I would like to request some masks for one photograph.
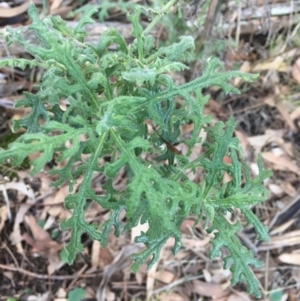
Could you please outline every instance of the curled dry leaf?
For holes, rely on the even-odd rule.
[[[3,184],[6,190],[7,190],[11,189],[16,190],[24,195],[25,195],[29,198],[27,202],[28,203],[33,203],[35,198],[33,190],[27,185],[23,182],[22,181],[16,182],[12,182],[13,181]]]
[[[65,264],[61,261],[58,255],[58,251],[62,249],[63,245],[60,244],[52,240],[49,234],[37,224],[35,218],[32,216],[26,216],[25,219],[26,222],[30,228],[34,239],[28,233],[24,233],[22,236],[23,240],[33,248],[32,251],[41,255],[48,258],[47,265],[47,269],[48,275],[54,274],[53,273]]]
[[[60,244],[53,240],[52,239],[47,231],[46,231],[38,225],[35,218],[31,215],[25,217],[25,221],[29,227],[33,236],[32,240],[29,235],[27,233],[23,234],[23,238],[27,241],[27,243],[31,245],[36,252],[43,255],[49,256],[57,254],[58,251],[62,249],[63,245]]]

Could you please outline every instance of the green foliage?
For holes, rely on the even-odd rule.
[[[83,288],[77,287],[73,289],[68,293],[68,299],[66,300],[71,301],[83,301],[85,298],[85,290]]]
[[[146,245],[145,250],[132,256],[134,263],[131,270],[135,272],[146,261],[149,268],[158,260],[161,248],[170,237],[175,237],[173,252],[177,253],[181,246],[180,227],[185,218],[193,214],[198,220],[204,219],[209,231],[214,233],[215,237],[212,241],[211,257],[219,256],[221,248],[226,248],[230,253],[224,260],[224,266],[232,271],[233,284],[241,280],[248,285],[248,292],[260,296],[258,282],[250,268],[259,266],[260,262],[241,244],[236,235],[241,228],[240,223],[232,224],[224,217],[226,212],[239,207],[248,223],[253,225],[260,239],[268,239],[267,231],[250,209],[254,205],[263,201],[269,192],[262,186],[262,181],[270,176],[270,172],[263,169],[261,158],[258,159],[259,174],[251,179],[249,169],[243,161],[238,139],[233,136],[235,123],[232,117],[225,123],[219,122],[213,125],[209,117],[203,115],[203,109],[209,97],[202,95],[203,89],[212,86],[218,86],[226,93],[240,93],[228,81],[234,77],[240,77],[250,82],[258,76],[234,71],[224,71],[220,62],[214,58],[209,59],[201,77],[181,85],[175,83],[167,72],[187,69],[184,61],[194,50],[193,38],[189,36],[182,37],[179,42],[155,50],[153,37],[146,34],[139,22],[140,9],[128,17],[133,26],[134,43],[128,45],[115,29],[109,29],[101,35],[96,46],[85,43],[86,32],[82,26],[93,21],[89,18],[96,10],[89,11],[74,29],[67,28],[65,22],[59,17],[50,17],[40,20],[35,6],[31,4],[28,12],[32,22],[29,29],[34,31],[40,42],[37,47],[24,39],[20,29],[7,28],[3,33],[8,44],[19,43],[33,56],[33,60],[9,59],[0,61],[0,66],[42,66],[45,72],[36,94],[26,93],[24,99],[18,102],[16,106],[30,107],[32,111],[24,118],[15,122],[14,129],[23,128],[27,131],[5,149],[0,149],[0,163],[12,159],[12,166],[19,166],[30,154],[39,153],[38,157],[32,163],[31,175],[41,172],[47,163],[53,160],[66,162],[63,166],[52,168],[49,172],[56,180],[51,184],[56,187],[68,183],[70,192],[65,201],[65,208],[72,210],[72,216],[61,223],[61,229],[73,231],[67,248],[69,264],[73,262],[77,253],[83,250],[81,235],[85,233],[105,246],[111,229],[117,236],[140,223],[149,223],[149,229],[134,240]],[[89,223],[83,218],[87,200],[92,200],[111,212],[110,218],[101,225]],[[173,152],[170,146],[180,139],[180,125],[192,122],[194,126],[191,138],[181,141],[188,146],[188,152],[183,155]],[[97,195],[91,186],[93,173],[102,173],[106,175],[105,195]],[[113,180],[123,166],[131,176],[124,191],[118,191],[113,186]],[[207,131],[208,139],[203,145],[204,150],[200,157],[192,161],[189,157],[196,143],[201,143],[198,137],[201,130]],[[202,169],[204,176],[202,182],[198,184],[189,181],[184,171]],[[156,164],[147,160],[145,153],[159,154]],[[151,134],[145,124],[146,120],[150,120],[158,131]],[[84,179],[78,191],[73,191],[73,186],[81,175]],[[63,99],[68,100],[67,109],[62,109],[59,102]],[[102,165],[100,158],[111,155],[111,160]],[[224,173],[231,175],[231,181],[223,183]],[[119,216],[122,211],[126,211],[126,220],[121,222]],[[166,141],[169,147],[163,150],[157,146]],[[230,157],[232,163],[224,163],[224,156]],[[118,48],[112,52],[109,47],[112,43]]]
[[[97,15],[99,20],[102,22],[109,17],[109,10],[113,9],[118,8],[121,12],[126,13],[132,10],[136,7],[136,3],[131,1],[126,2],[123,0],[111,1],[105,0],[100,2],[102,3],[98,5],[88,4],[83,5],[79,8],[69,14],[69,17],[72,17],[79,13],[81,13],[85,14],[89,12],[89,10],[94,9],[92,8],[99,7],[99,11]]]
[[[167,38],[162,41],[158,41],[160,45],[169,45],[175,42],[179,36],[189,34],[197,37],[195,42],[197,46],[197,51],[193,52],[188,61],[190,63],[200,60],[202,66],[205,58],[212,55],[217,55],[229,46],[231,48],[236,47],[235,43],[218,22],[214,22],[212,29],[213,36],[209,38],[205,42],[201,41],[201,34],[205,29],[205,24],[210,5],[210,1],[201,1],[181,0],[177,1],[153,0],[151,1],[140,1],[141,5],[142,11],[150,21],[159,15],[160,19],[159,25],[160,27],[159,32],[163,28],[165,33],[167,33]],[[100,4],[86,4],[81,6],[73,12],[69,13],[69,18],[79,14],[84,14],[96,7],[100,10],[95,16],[102,22],[108,19],[114,19],[114,16],[120,17],[120,13],[125,15],[133,12],[137,6],[135,2],[126,0],[102,0]],[[216,12],[224,6],[223,9],[228,9],[225,4],[218,2]],[[161,8],[165,6],[172,7],[172,13]]]
[[[271,301],[278,301],[282,300],[283,292],[281,289],[278,289],[278,290],[271,293],[270,296],[269,295]]]
[[[59,252],[59,257],[61,262],[65,263],[69,263],[67,250],[65,248],[63,249]]]

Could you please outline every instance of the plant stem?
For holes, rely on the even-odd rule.
[[[157,15],[147,27],[143,32],[144,35],[147,35],[159,21],[164,13],[168,12],[171,7],[179,1],[177,0],[171,0],[164,6],[163,6],[161,10],[157,12],[156,11]]]

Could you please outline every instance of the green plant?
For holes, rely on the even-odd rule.
[[[159,26],[159,34],[164,30],[168,37],[162,41],[158,41],[161,46],[169,45],[177,41],[178,36],[189,34],[195,36],[196,51],[192,53],[188,61],[190,65],[197,60],[202,66],[206,57],[214,55],[218,55],[227,48],[234,48],[236,43],[232,40],[230,32],[227,34],[217,22],[213,22],[215,18],[209,15],[209,8],[212,1],[200,1],[182,0],[176,1],[176,5],[171,9],[179,13],[170,13],[168,12],[160,13],[160,9],[166,1],[164,0],[153,0],[149,2],[140,0],[142,11],[147,12],[147,16],[150,20],[158,14],[160,19]],[[115,13],[119,18],[121,13],[125,14],[133,12],[137,4],[133,1],[123,0],[102,0],[100,4],[86,4],[82,5],[77,9],[69,13],[68,17],[72,17],[86,13],[97,6],[99,11],[96,16],[100,22],[104,22],[107,18],[114,18]],[[203,41],[199,33],[205,32],[205,24],[207,18],[212,25],[212,35]],[[225,5],[225,9],[228,9],[227,5],[220,2],[218,2],[215,12],[216,13]]]
[[[68,293],[68,301],[81,301],[85,299],[85,291],[84,289],[80,287],[77,287],[73,289],[69,292]]]
[[[81,13],[85,14],[92,9],[96,8],[100,11],[96,14],[100,22],[102,22],[109,17],[109,10],[117,8],[119,10],[124,13],[128,13],[130,10],[134,10],[137,4],[134,2],[130,1],[126,2],[123,0],[111,1],[105,0],[100,2],[102,3],[100,4],[86,4],[82,5],[77,9],[74,11],[69,13],[67,17],[73,17],[77,14],[81,14]],[[147,4],[146,7],[148,7]]]
[[[129,46],[114,28],[109,29],[101,35],[96,46],[85,43],[84,25],[93,22],[90,17],[96,10],[91,11],[85,15],[74,29],[69,29],[60,17],[50,17],[40,20],[35,6],[31,4],[28,12],[32,22],[29,29],[34,31],[40,42],[37,46],[24,39],[22,33],[23,29],[6,27],[3,33],[8,44],[20,43],[34,59],[4,59],[0,61],[0,66],[18,67],[37,66],[44,68],[44,76],[35,94],[25,93],[24,99],[17,102],[16,106],[30,107],[31,111],[24,119],[14,121],[14,131],[24,127],[27,131],[10,145],[8,149],[0,149],[0,162],[11,161],[13,166],[19,166],[27,156],[33,153],[39,153],[39,157],[32,162],[31,175],[40,173],[49,161],[66,162],[59,168],[54,166],[48,173],[57,179],[52,183],[56,188],[68,182],[70,193],[65,200],[65,207],[72,210],[72,218],[61,222],[61,230],[71,229],[72,233],[67,247],[69,264],[73,262],[77,253],[83,250],[81,235],[86,232],[92,239],[100,241],[102,245],[107,244],[108,234],[113,229],[116,237],[140,223],[148,222],[150,229],[134,240],[146,245],[146,250],[132,256],[134,263],[132,267],[133,273],[147,260],[149,268],[158,260],[161,248],[170,236],[175,238],[173,252],[177,253],[181,245],[180,225],[187,216],[192,215],[205,220],[209,232],[214,232],[211,257],[219,256],[221,247],[227,248],[230,254],[224,258],[224,268],[231,268],[233,284],[240,280],[247,284],[249,292],[259,296],[258,282],[248,265],[258,267],[262,263],[253,257],[252,253],[242,246],[236,235],[241,228],[241,223],[230,224],[223,215],[234,208],[240,208],[248,223],[253,225],[260,239],[268,240],[267,231],[250,209],[253,205],[264,201],[268,192],[262,185],[262,181],[270,176],[270,172],[263,169],[261,157],[258,158],[259,174],[251,179],[249,170],[243,161],[238,139],[232,136],[235,124],[232,116],[226,123],[218,122],[214,125],[210,123],[210,116],[203,116],[203,109],[209,97],[201,95],[204,88],[217,85],[227,93],[238,93],[237,89],[229,84],[230,78],[239,77],[251,82],[257,75],[223,71],[220,62],[214,58],[209,59],[201,77],[178,86],[168,74],[169,70],[178,71],[188,68],[182,63],[194,49],[193,37],[187,36],[181,37],[180,41],[169,46],[155,49],[153,36],[145,34],[150,28],[143,29],[139,23],[140,11],[137,6],[135,13],[127,17],[133,25],[134,42]],[[84,209],[87,200],[93,200],[110,211],[110,218],[101,225],[87,223],[84,219]],[[173,152],[171,145],[180,138],[180,124],[193,123],[193,132],[190,138],[180,140],[189,148],[184,156]],[[132,176],[124,191],[118,191],[113,186],[113,180],[124,165]],[[106,174],[105,196],[97,195],[90,186],[94,172]],[[195,144],[200,143],[199,134],[202,129],[208,133],[208,140],[203,144],[204,152],[200,157],[192,161],[188,159]],[[198,184],[191,182],[185,175],[185,170],[203,169],[203,181]],[[155,163],[150,163],[142,153],[160,153]],[[145,124],[145,120],[151,120],[157,131],[150,134]],[[72,191],[76,180],[81,175],[84,179],[78,191]],[[67,109],[63,110],[60,106],[61,99],[68,99]],[[119,213],[126,210],[126,222],[119,221]],[[164,151],[157,146],[165,140],[169,146]],[[171,0],[161,11],[166,11],[177,1]],[[231,175],[231,181],[223,183],[224,173]],[[110,162],[101,163],[104,156],[111,156]],[[224,163],[226,156],[231,158],[231,163]],[[116,50],[110,51],[111,44],[116,45]],[[150,26],[160,18],[155,18]]]
[[[195,25],[189,27],[183,20],[182,7],[187,6],[189,1],[177,1],[175,8],[180,13],[176,14],[171,14],[166,10],[160,13],[160,9],[166,1],[162,0],[154,0],[148,3],[143,1],[140,6],[142,11],[146,12],[149,19],[151,20],[153,17],[158,16],[160,26],[165,29],[168,34],[167,40],[163,43],[160,41],[160,44],[165,44],[169,45],[176,41],[178,37],[187,33],[191,33],[191,34],[195,32]],[[79,14],[85,14],[92,9],[97,8],[98,12],[96,16],[100,22],[104,22],[108,18],[109,18],[112,11],[110,10],[116,10],[120,13],[127,14],[133,13],[137,5],[134,1],[118,0],[104,0],[99,4],[86,4],[81,6],[77,9],[69,13],[68,17],[73,17]],[[189,60],[196,61],[194,56],[198,53],[191,53]],[[200,27],[198,23],[196,27]],[[149,30],[153,28],[149,26]]]

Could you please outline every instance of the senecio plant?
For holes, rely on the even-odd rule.
[[[84,15],[76,27],[71,30],[59,16],[40,19],[36,7],[31,3],[28,13],[32,22],[28,29],[34,31],[40,45],[34,45],[23,37],[24,28],[7,28],[2,32],[8,44],[20,43],[33,58],[29,59],[10,58],[0,60],[0,66],[25,68],[38,66],[44,69],[44,75],[36,93],[24,93],[24,99],[16,102],[16,107],[32,108],[24,118],[14,121],[13,130],[25,129],[24,133],[6,149],[0,149],[0,162],[9,162],[16,167],[30,154],[39,154],[32,164],[31,176],[47,169],[54,180],[52,185],[57,188],[68,183],[70,193],[65,200],[65,207],[72,211],[72,216],[61,223],[61,230],[71,229],[71,239],[66,247],[69,263],[73,263],[77,253],[83,250],[81,237],[84,232],[105,246],[111,229],[116,236],[140,224],[148,223],[149,229],[135,238],[135,242],[145,244],[145,250],[133,256],[132,272],[136,272],[143,263],[147,261],[149,269],[159,258],[160,250],[171,236],[175,239],[173,250],[175,255],[181,247],[180,225],[189,216],[195,216],[195,223],[203,220],[208,233],[213,233],[211,258],[221,255],[220,249],[225,247],[227,256],[223,258],[225,268],[231,268],[233,284],[241,281],[247,284],[248,292],[260,296],[259,283],[249,265],[258,267],[262,264],[240,242],[236,235],[242,227],[240,222],[230,223],[224,215],[238,207],[248,223],[254,226],[260,240],[268,240],[267,231],[250,208],[265,200],[268,192],[261,183],[270,176],[270,172],[263,169],[262,158],[258,158],[259,174],[252,178],[249,169],[243,161],[239,140],[234,137],[235,122],[232,117],[225,123],[219,122],[212,124],[209,116],[203,116],[203,109],[209,97],[202,94],[204,88],[217,85],[227,93],[240,93],[228,81],[234,77],[239,77],[250,82],[258,76],[234,71],[223,71],[220,61],[210,57],[201,77],[180,85],[176,84],[170,75],[170,71],[176,72],[189,68],[183,63],[194,50],[194,42],[192,36],[182,36],[177,43],[156,49],[153,36],[148,33],[175,1],[171,0],[155,17],[147,28],[143,29],[139,22],[141,9],[137,7],[127,18],[132,24],[134,41],[128,45],[116,29],[110,28],[100,35],[98,42],[92,45],[84,41],[88,34],[83,25],[94,22],[91,18],[96,9]],[[88,223],[83,217],[88,201],[94,201],[110,212],[110,218],[100,225]],[[123,191],[117,190],[113,184],[115,177],[124,166],[128,172],[128,182]],[[92,188],[92,178],[95,173],[105,174],[104,194],[98,195]],[[192,161],[189,157],[196,143],[202,143],[198,137],[201,130],[207,132],[202,154]],[[200,183],[191,182],[184,173],[189,170],[195,171],[202,169],[203,178]],[[180,125],[193,123],[192,137],[184,139],[180,137]],[[187,152],[183,155],[173,144],[179,141],[186,146]],[[77,179],[82,176],[83,181],[78,190],[73,189]],[[61,162],[59,166],[45,167],[49,161]],[[230,181],[224,183],[224,173],[230,175]],[[67,100],[67,108],[61,107],[61,100]],[[126,211],[126,219],[121,220],[119,214]],[[109,163],[104,158],[110,157]],[[153,128],[146,126],[152,124]]]

